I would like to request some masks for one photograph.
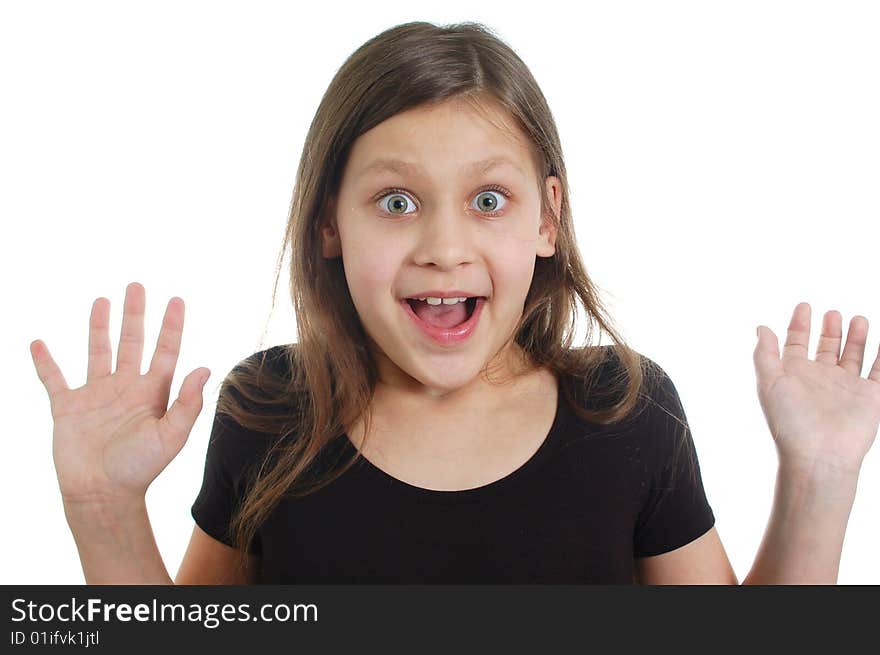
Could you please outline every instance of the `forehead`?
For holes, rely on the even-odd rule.
[[[427,176],[426,172],[419,163],[394,157],[379,157],[372,160],[357,170],[356,177],[366,177],[384,172],[392,172],[403,176],[418,177]],[[459,173],[465,176],[482,175],[499,168],[508,168],[525,177],[527,173],[523,168],[521,163],[503,154],[497,154],[487,158],[463,164],[459,169]]]
[[[494,108],[486,107],[478,111],[466,103],[448,101],[440,104],[414,108],[391,117],[360,136],[353,145],[346,167],[346,176],[356,180],[386,172],[415,177],[426,177],[430,170],[439,176],[453,175],[462,177],[485,174],[493,170],[506,170],[527,178],[533,161],[532,149],[526,136],[508,116]]]

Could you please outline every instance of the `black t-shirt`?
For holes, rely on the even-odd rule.
[[[687,420],[674,384],[663,371],[652,397],[661,407],[649,403],[637,419],[609,428],[581,420],[568,405],[560,385],[555,420],[544,442],[526,463],[505,477],[482,487],[457,491],[430,490],[410,485],[383,472],[363,457],[332,483],[306,497],[281,500],[258,531],[250,552],[260,557],[261,584],[633,584],[634,557],[652,556],[674,550],[705,534],[716,522],[704,492],[693,438],[669,413]],[[201,489],[191,509],[195,522],[208,534],[231,546],[226,526],[243,494],[245,471],[259,464],[273,441],[272,436],[230,427],[230,418],[215,415]],[[356,450],[346,435],[341,435],[325,453],[344,462]],[[281,346],[267,349],[277,363]],[[604,378],[612,370],[603,365]]]

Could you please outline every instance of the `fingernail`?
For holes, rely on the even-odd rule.
[[[205,385],[210,376],[210,372],[202,376],[201,381],[201,387],[203,388]]]

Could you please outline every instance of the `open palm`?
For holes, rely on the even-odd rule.
[[[828,472],[857,475],[864,457],[872,445],[880,424],[880,353],[866,378],[861,377],[868,326],[867,318],[858,315],[851,320],[845,348],[841,356],[842,318],[838,311],[829,311],[825,315],[814,361],[808,358],[811,311],[809,303],[800,303],[794,310],[781,359],[775,333],[762,326],[754,356],[759,400],[781,460],[817,473]]]
[[[182,448],[202,407],[202,387],[209,371],[197,368],[185,378],[173,406],[168,410],[171,383],[179,354],[185,307],[181,298],[173,298],[169,301],[150,368],[144,375],[140,374],[144,337],[145,290],[141,284],[131,283],[126,290],[116,371],[111,373],[112,354],[108,330],[110,302],[100,297],[93,304],[90,321],[87,382],[82,388],[70,389],[57,365],[42,342],[32,341],[30,348],[37,372],[48,393],[54,422],[53,457],[64,503],[101,503],[143,497],[150,484]]]

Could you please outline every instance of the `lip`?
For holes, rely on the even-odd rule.
[[[460,325],[447,329],[429,326],[416,315],[406,299],[400,301],[405,311],[421,331],[435,342],[444,345],[453,345],[466,341],[475,331],[486,299],[480,296],[476,301],[474,310],[469,319]]]
[[[417,298],[432,297],[447,298],[470,297],[480,297],[479,294],[475,294],[467,291],[446,291],[433,290],[407,296],[409,298]]]

